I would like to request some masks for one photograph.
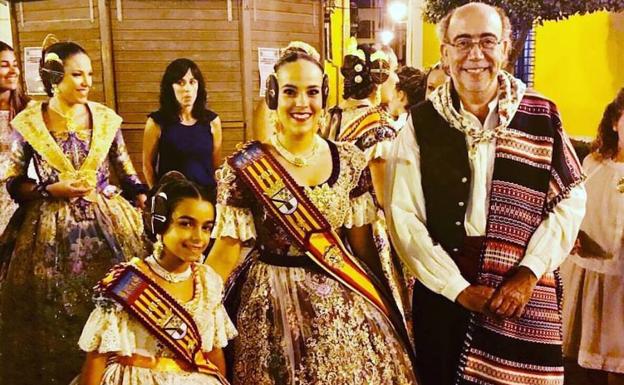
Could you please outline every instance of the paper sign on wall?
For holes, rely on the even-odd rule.
[[[265,86],[267,77],[273,72],[273,67],[279,58],[279,48],[264,48],[258,47],[258,60],[260,79],[260,96],[264,98],[265,92]]]
[[[29,95],[45,95],[45,89],[39,73],[39,69],[42,52],[41,47],[24,47],[24,77],[26,85],[26,90]]]

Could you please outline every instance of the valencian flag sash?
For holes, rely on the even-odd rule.
[[[186,309],[167,292],[142,272],[139,267],[145,263],[137,258],[133,258],[129,263],[116,266],[105,278],[100,281],[96,289],[121,304],[127,312],[137,319],[149,332],[172,351],[181,360],[199,372],[214,376],[224,385],[230,385],[219,371],[216,365],[209,361],[205,354],[201,349],[201,336],[193,319]]]
[[[255,141],[249,143],[227,160],[228,162],[245,181],[262,203],[272,217],[285,229],[299,248],[306,251],[306,255],[329,275],[366,299],[386,317],[402,338],[405,330],[393,318],[391,304],[385,301],[383,295],[367,272],[348,251],[327,220],[272,155],[264,151],[260,142]]]

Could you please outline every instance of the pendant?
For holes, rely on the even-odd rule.
[[[303,159],[299,157],[294,157],[292,160],[293,165],[294,165],[297,167],[303,167],[307,165],[307,162]]]

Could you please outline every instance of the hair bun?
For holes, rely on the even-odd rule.
[[[370,72],[372,80],[376,84],[381,84],[388,80],[390,73],[390,63],[387,61],[382,59],[378,59],[370,62]]]

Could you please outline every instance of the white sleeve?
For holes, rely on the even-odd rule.
[[[414,129],[410,119],[395,141],[387,172],[387,201],[385,210],[388,222],[388,227],[391,238],[400,257],[413,274],[429,289],[444,296],[452,301],[470,284],[462,275],[458,267],[449,255],[440,245],[433,242],[425,225],[426,221],[425,201],[421,181],[419,148],[414,135]]]
[[[524,257],[519,265],[529,268],[539,279],[546,273],[556,269],[568,255],[573,246],[585,213],[586,194],[584,183],[580,184],[571,189],[569,195],[558,203],[554,209],[540,225],[535,232],[530,240]]]

